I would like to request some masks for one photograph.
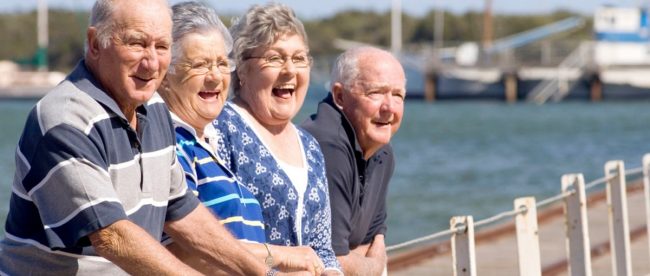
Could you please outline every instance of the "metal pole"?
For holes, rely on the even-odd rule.
[[[565,226],[566,230],[566,247],[569,264],[569,275],[579,275],[592,276],[591,263],[591,257],[590,244],[587,215],[587,208],[584,178],[582,174],[564,174],[561,179],[563,193],[572,192],[570,196],[566,197],[564,201]]]
[[[643,157],[642,161],[643,169],[644,196],[645,200],[646,216],[646,226],[648,234],[648,237],[650,237],[650,153],[646,153]],[[650,250],[650,239],[648,239],[649,245]]]
[[[48,41],[48,6],[46,0],[38,0],[37,19],[37,38],[38,46],[35,61],[36,65],[40,71],[47,71],[47,50],[49,42]]]
[[[515,199],[514,204],[515,210],[520,210],[525,207],[525,211],[516,215],[515,219],[516,225],[516,232],[518,253],[519,275],[522,276],[541,276],[541,263],[539,242],[537,217],[536,202],[534,197],[523,197]]]
[[[492,0],[485,0],[485,3],[483,19],[483,40],[482,42],[484,49],[492,46],[493,31],[492,27]]]
[[[609,214],[610,242],[610,246],[612,261],[612,275],[618,276],[631,275],[632,273],[628,216],[625,173],[623,161],[617,160],[609,161],[605,164],[605,176],[607,180],[606,188],[607,192],[607,199]]]
[[[455,232],[452,236],[452,250],[453,272],[453,276],[476,276],[476,262],[475,251],[474,228],[473,216],[456,216],[451,218],[450,223],[450,229]]]
[[[401,50],[402,45],[402,41],[401,10],[401,0],[392,0],[391,24],[391,50],[394,54],[398,54]]]
[[[444,22],[444,11],[442,5],[440,5],[436,10],[434,16],[434,47],[438,50],[442,48],[443,48]]]

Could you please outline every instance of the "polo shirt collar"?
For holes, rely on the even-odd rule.
[[[192,134],[192,136],[197,137],[197,135],[195,129],[189,125],[189,124],[184,121],[174,113],[170,111],[170,115],[172,119],[173,124],[175,128],[181,128],[188,132]]]
[[[358,141],[355,131],[352,125],[343,112],[336,105],[333,99],[332,93],[330,92],[327,97],[322,101],[331,107],[332,111],[328,112],[335,116],[339,117],[342,124],[343,129],[344,129],[348,139],[353,145],[354,149],[357,155],[363,157],[363,152]]]
[[[114,99],[106,93],[100,83],[88,68],[85,63],[85,58],[78,62],[78,63],[73,71],[68,75],[67,80],[98,102],[106,107],[119,117],[128,122],[125,116]],[[146,114],[146,105],[142,105],[137,108],[135,112],[139,113]]]
[[[204,137],[208,139],[205,141],[199,139],[195,129],[186,122],[179,117],[174,113],[170,111],[170,113],[174,127],[176,128],[180,128],[186,131],[191,134],[198,143],[212,155],[216,158],[217,156],[215,153],[218,145],[217,144],[218,134],[216,128],[210,123],[205,126],[204,131]]]

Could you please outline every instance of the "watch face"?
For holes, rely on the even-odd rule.
[[[274,261],[272,256],[268,256],[265,258],[265,262],[268,267],[272,267],[273,265],[273,263]]]
[[[265,276],[276,276],[278,273],[279,272],[275,269],[270,269],[266,272]]]

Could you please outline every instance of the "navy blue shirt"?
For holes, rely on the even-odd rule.
[[[372,156],[368,160],[364,160],[363,153],[357,140],[353,127],[333,101],[330,93],[324,100],[319,103],[317,113],[310,116],[301,126],[315,137],[320,144],[325,160],[332,212],[332,246],[337,256],[346,255],[353,249],[360,245],[371,243],[375,235],[386,233],[386,203],[387,187],[394,170],[394,160],[391,146],[387,145],[381,148]]]

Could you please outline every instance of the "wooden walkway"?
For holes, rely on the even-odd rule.
[[[514,217],[512,219],[498,226],[483,230],[479,229],[475,235],[476,245],[476,263],[478,275],[519,275],[519,270],[517,262],[517,245],[514,224]],[[541,262],[543,275],[568,275],[566,254],[565,235],[565,226],[562,203],[559,202],[545,209],[539,210],[538,217]],[[440,243],[427,245],[394,254],[389,255],[388,267],[389,275],[453,275],[452,270],[453,265],[449,240]],[[628,186],[628,204],[630,237],[631,242],[632,267],[634,275],[650,275],[650,253],[646,227],[645,205],[641,180]],[[608,211],[605,192],[601,191],[589,195],[588,210],[593,275],[612,275],[611,260],[609,252]]]

